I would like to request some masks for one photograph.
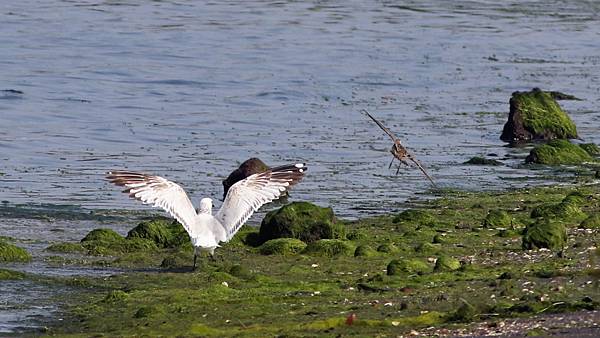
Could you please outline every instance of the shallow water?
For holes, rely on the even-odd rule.
[[[256,156],[273,165],[303,160],[311,166],[307,178],[293,190],[291,198],[332,206],[339,216],[352,218],[395,210],[408,199],[429,197],[430,185],[416,168],[402,169],[397,177],[388,167],[390,140],[359,110],[366,108],[397,133],[443,188],[498,189],[546,181],[545,170],[532,171],[519,165],[528,150],[507,148],[498,138],[508,113],[508,100],[512,91],[539,88],[567,92],[585,100],[560,102],[577,123],[580,136],[588,142],[600,142],[597,130],[600,70],[597,41],[600,37],[600,4],[586,1],[517,1],[391,2],[370,3],[338,1],[299,2],[277,1],[210,2],[154,1],[41,1],[25,0],[0,3],[0,197],[9,208],[22,204],[45,204],[52,210],[82,206],[81,215],[92,209],[145,209],[104,182],[103,173],[112,169],[140,170],[163,175],[184,185],[196,203],[203,196],[222,196],[221,180],[245,159]],[[50,210],[45,221],[37,217],[6,215],[0,222],[1,235],[37,241],[41,247],[54,240],[79,240],[88,230],[105,224],[125,233],[133,222],[74,218]],[[495,154],[507,165],[499,167],[462,166],[472,155]],[[24,213],[33,212],[30,206],[23,206]]]

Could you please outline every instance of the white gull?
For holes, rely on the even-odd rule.
[[[277,199],[287,190],[301,180],[307,168],[304,163],[285,165],[272,168],[264,172],[252,175],[234,184],[230,189],[220,209],[216,214],[212,216],[212,198],[202,198],[197,212],[187,194],[181,186],[160,176],[128,171],[112,171],[107,173],[107,179],[112,183],[127,188],[123,191],[131,197],[156,207],[161,207],[182,224],[189,235],[194,248],[194,270],[196,266],[197,250],[208,251],[212,257],[220,242],[228,242],[255,211],[265,204]]]

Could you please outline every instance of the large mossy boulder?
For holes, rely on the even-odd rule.
[[[142,222],[137,226],[128,232],[127,237],[128,241],[135,238],[147,239],[155,243],[158,248],[175,248],[192,245],[191,244],[189,236],[184,228],[175,220],[164,218],[160,218]]]
[[[414,258],[412,259],[396,259],[391,261],[387,266],[387,275],[416,274],[422,275],[431,272],[431,268],[429,264],[423,260]]]
[[[254,174],[263,172],[269,169],[267,165],[258,158],[250,158],[242,163],[239,167],[232,172],[230,174],[226,179],[222,181],[224,191],[223,196],[224,200],[231,186],[239,181],[244,179],[249,176]]]
[[[510,111],[508,120],[504,126],[502,134],[500,138],[504,141],[514,143],[535,140],[570,139],[578,137],[576,127],[574,123],[566,113],[562,110],[560,106],[549,92],[545,92],[535,87],[532,91],[526,92],[514,92],[510,100]]]
[[[303,251],[308,245],[302,241],[298,239],[292,238],[276,238],[278,239],[273,239],[266,242],[259,247],[259,252],[264,255],[285,255],[283,256],[293,255],[297,254]]]
[[[95,229],[89,232],[81,241],[82,242],[96,241],[113,242],[119,242],[125,239],[114,230],[110,229],[98,228],[100,229]]]
[[[278,209],[270,212],[265,216],[261,224],[259,235],[260,241],[264,243],[269,240],[279,238],[296,238],[308,243],[323,239],[341,239],[345,238],[345,229],[342,223],[338,222],[331,208],[326,208],[320,207],[308,202],[293,202]]]
[[[579,164],[586,162],[593,161],[593,157],[582,147],[580,145],[574,144],[567,140],[553,140],[548,143],[536,146],[530,152],[525,161],[527,163],[533,163],[549,165],[574,164]]]
[[[0,240],[0,262],[29,262],[32,258],[30,254],[24,249],[4,241]]]
[[[353,256],[355,251],[355,247],[351,242],[343,240],[337,239],[323,239],[309,243],[303,252],[304,253],[316,256],[321,256],[332,257],[340,255],[345,256]]]
[[[562,223],[545,219],[540,219],[529,226],[524,230],[522,238],[522,245],[523,249],[531,250],[537,248],[547,248],[553,250],[562,250],[566,243],[567,235],[565,226]]]

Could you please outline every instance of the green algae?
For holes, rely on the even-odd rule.
[[[499,166],[503,163],[499,161],[494,159],[490,159],[478,156],[475,156],[468,160],[469,161],[464,162],[464,164],[473,165],[480,165]]]
[[[0,281],[5,280],[20,280],[25,278],[27,274],[18,271],[14,271],[9,269],[0,268]]]
[[[522,247],[529,250],[537,248],[546,248],[554,250],[560,250],[565,246],[567,233],[565,227],[562,223],[545,219],[540,219],[525,229],[522,240]]]
[[[432,212],[426,210],[414,209],[409,209],[403,211],[399,214],[393,218],[392,223],[414,224],[424,226],[434,226],[436,222],[436,218]]]
[[[506,211],[502,210],[490,210],[487,215],[483,222],[483,226],[489,228],[508,227],[512,226],[512,219]]]
[[[451,271],[458,270],[461,266],[461,264],[459,260],[453,257],[443,255],[439,257],[438,257],[435,264],[434,269],[435,272]]]
[[[94,229],[87,234],[81,241],[82,242],[99,241],[111,243],[112,242],[121,242],[124,238],[119,234],[115,231],[111,229]]]
[[[54,252],[59,253],[80,253],[85,252],[88,250],[80,243],[62,242],[64,243],[56,243],[51,245],[46,248],[46,251]]]
[[[298,239],[292,238],[276,238],[278,239],[273,239],[266,242],[259,248],[260,253],[264,255],[293,255],[298,254],[304,250],[308,245],[302,241]]]
[[[588,143],[584,144],[580,144],[579,146],[589,154],[589,155],[594,156],[600,155],[600,147],[597,145],[593,143]]]
[[[567,219],[578,219],[586,216],[581,207],[582,202],[583,204],[583,198],[577,194],[570,194],[563,199],[560,203],[544,203],[533,208],[531,212],[531,217],[534,218]]]
[[[303,252],[303,253],[311,255],[324,256],[331,257],[340,255],[353,256],[355,251],[355,247],[351,242],[343,240],[335,239],[322,239],[317,241],[309,243]]]
[[[137,226],[128,232],[127,239],[134,239],[138,238],[150,240],[156,244],[156,246],[163,248],[176,248],[186,246],[191,246],[189,236],[183,227],[175,220],[164,218],[160,218],[142,222]]]
[[[505,125],[501,137],[502,140],[510,142],[517,141],[531,140],[570,139],[577,138],[577,130],[575,125],[568,115],[564,112],[550,93],[549,93],[536,88],[529,92],[514,92],[510,100],[510,112],[509,119]]]
[[[590,162],[594,160],[592,156],[585,150],[581,146],[574,144],[567,140],[557,139],[549,142],[549,143],[540,145],[533,148],[525,161],[527,163],[533,163],[549,165],[574,164],[580,164],[584,162]]]
[[[371,245],[364,244],[360,245],[355,249],[354,254],[355,257],[372,257],[377,255],[377,251],[370,246]]]
[[[4,241],[0,240],[0,262],[27,262],[31,261],[32,257],[25,249],[9,243]]]
[[[590,229],[600,229],[600,214],[593,214],[595,215],[591,215],[580,223],[579,228]]]
[[[393,214],[344,223],[349,233],[363,233],[369,236],[357,236],[355,242],[341,241],[352,249],[338,255],[322,254],[262,255],[259,248],[244,243],[243,237],[234,245],[224,245],[216,251],[216,260],[201,260],[203,264],[193,272],[189,269],[152,271],[148,262],[139,261],[139,268],[120,275],[94,279],[83,294],[79,292],[60,327],[51,327],[48,334],[63,335],[74,332],[81,335],[142,336],[376,336],[389,331],[396,335],[404,335],[420,327],[454,325],[476,321],[491,313],[501,318],[532,315],[538,312],[570,311],[598,305],[581,301],[585,296],[600,299],[595,279],[600,273],[600,256],[593,249],[600,239],[597,231],[583,231],[575,228],[586,215],[581,214],[566,221],[552,213],[544,217],[554,223],[565,222],[567,245],[562,256],[539,250],[523,252],[521,238],[498,236],[498,228],[482,228],[481,223],[491,210],[509,210],[517,234],[525,224],[541,222],[530,218],[532,210],[541,205],[569,204],[592,216],[600,211],[595,187],[522,189],[508,193],[468,193],[447,191],[438,200],[421,202],[415,210],[426,210],[435,220],[435,227],[421,226],[417,220],[394,222]],[[158,248],[156,253],[160,258],[177,257],[186,267],[191,267],[192,255],[190,251]],[[462,261],[457,269],[433,272],[432,258],[444,256]],[[374,256],[353,255],[359,246],[382,249]],[[397,272],[387,276],[387,268],[393,259],[406,262],[396,266]],[[420,262],[421,270],[405,268],[407,261]],[[357,317],[350,326],[345,322],[351,313]],[[114,300],[104,301],[112,291],[118,291]],[[439,244],[430,243],[436,235],[444,240]],[[563,307],[557,303],[570,304]]]
[[[342,222],[338,222],[331,208],[323,208],[308,202],[293,202],[278,209],[267,213],[261,224],[259,235],[262,242],[278,238],[296,238],[308,243],[322,239],[345,239],[345,229]]]
[[[424,261],[420,259],[397,259],[391,261],[387,266],[387,275],[394,276],[394,275],[419,274],[423,274],[431,272],[431,266]]]

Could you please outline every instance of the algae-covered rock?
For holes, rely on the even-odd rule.
[[[504,141],[513,143],[522,141],[535,140],[568,139],[578,138],[576,127],[572,120],[561,108],[552,95],[535,87],[531,92],[514,92],[510,100],[510,111],[508,120],[504,126],[502,134],[500,138]]]
[[[122,241],[124,238],[118,233],[111,229],[94,229],[85,236],[80,242],[94,241],[117,242]]]
[[[417,209],[409,209],[403,211],[399,214],[393,218],[392,223],[403,223],[414,224],[424,226],[431,226],[435,225],[436,221],[436,217],[431,212],[427,210]]]
[[[469,161],[464,162],[464,164],[471,165],[480,165],[499,166],[503,163],[499,161],[494,159],[490,159],[478,156],[475,156],[468,160]]]
[[[560,203],[556,204],[551,203],[539,205],[532,210],[531,215],[532,218],[550,218],[569,219],[574,218],[586,216],[585,215],[580,206],[583,202],[583,198],[575,194],[570,194],[561,201]]]
[[[423,254],[434,254],[440,251],[440,247],[428,242],[422,242],[415,247],[415,251],[420,253]]]
[[[551,140],[549,143],[537,146],[531,150],[525,161],[527,163],[533,163],[550,165],[573,164],[579,164],[585,162],[593,161],[593,159],[588,152],[578,145],[574,144],[567,140]]]
[[[303,252],[304,253],[319,256],[324,256],[331,257],[339,255],[349,256],[353,255],[355,251],[355,247],[352,242],[336,239],[322,239],[317,241],[309,243]]]
[[[387,267],[387,275],[413,274],[419,274],[419,275],[431,272],[431,267],[424,261],[420,259],[397,259],[390,262]]]
[[[122,301],[128,298],[129,294],[121,290],[111,290],[105,297],[102,301],[106,303],[110,303]]]
[[[189,236],[183,227],[175,220],[164,218],[160,218],[142,222],[140,224],[128,232],[127,239],[140,238],[147,239],[155,243],[157,247],[166,248],[176,248],[191,244]]]
[[[253,273],[244,265],[237,264],[232,266],[229,270],[229,274],[235,277],[247,280],[253,277]]]
[[[87,249],[80,243],[62,242],[64,243],[56,243],[49,246],[45,249],[47,251],[61,253],[81,253],[87,251]]]
[[[396,253],[400,251],[398,247],[391,243],[386,243],[379,245],[377,248],[377,252],[386,253]]]
[[[579,146],[586,151],[589,155],[594,156],[600,155],[600,147],[593,143],[587,143],[585,144],[580,144]]]
[[[477,309],[472,305],[465,300],[461,298],[461,304],[458,309],[449,315],[448,321],[455,322],[467,322],[472,321],[477,314]]]
[[[443,255],[439,257],[438,257],[435,264],[434,271],[438,272],[449,271],[453,271],[458,269],[462,266],[459,260],[455,258],[448,256]]]
[[[231,186],[239,181],[244,179],[249,176],[254,174],[263,172],[269,169],[267,165],[258,158],[250,158],[242,163],[239,167],[232,172],[230,174],[226,179],[222,181],[224,191],[223,196],[224,200]]]
[[[259,235],[262,242],[277,238],[296,238],[308,243],[322,239],[341,239],[345,238],[345,229],[343,224],[338,222],[331,208],[323,208],[308,202],[293,202],[278,209],[270,212],[265,216],[261,224]]]
[[[5,280],[17,280],[24,279],[26,275],[24,273],[7,269],[0,268],[0,281]]]
[[[355,250],[354,255],[356,257],[372,257],[376,255],[377,255],[377,251],[372,248],[371,246],[364,244],[363,245],[359,245]]]
[[[264,255],[294,255],[299,253],[303,251],[308,245],[302,241],[298,239],[292,238],[276,238],[278,239],[273,239],[266,242],[259,248],[260,253]]]
[[[522,245],[523,249],[547,248],[554,250],[561,250],[566,243],[567,235],[565,226],[561,223],[555,221],[551,221],[547,219],[540,219],[533,224],[528,226],[524,231],[522,239]]]
[[[512,218],[510,216],[506,211],[500,210],[490,210],[487,215],[483,222],[483,226],[488,228],[507,227],[511,226],[512,222]]]
[[[580,223],[579,228],[590,229],[600,229],[600,214],[595,214],[590,216]]]
[[[24,249],[9,243],[0,240],[0,262],[29,262],[32,258],[30,254]]]

